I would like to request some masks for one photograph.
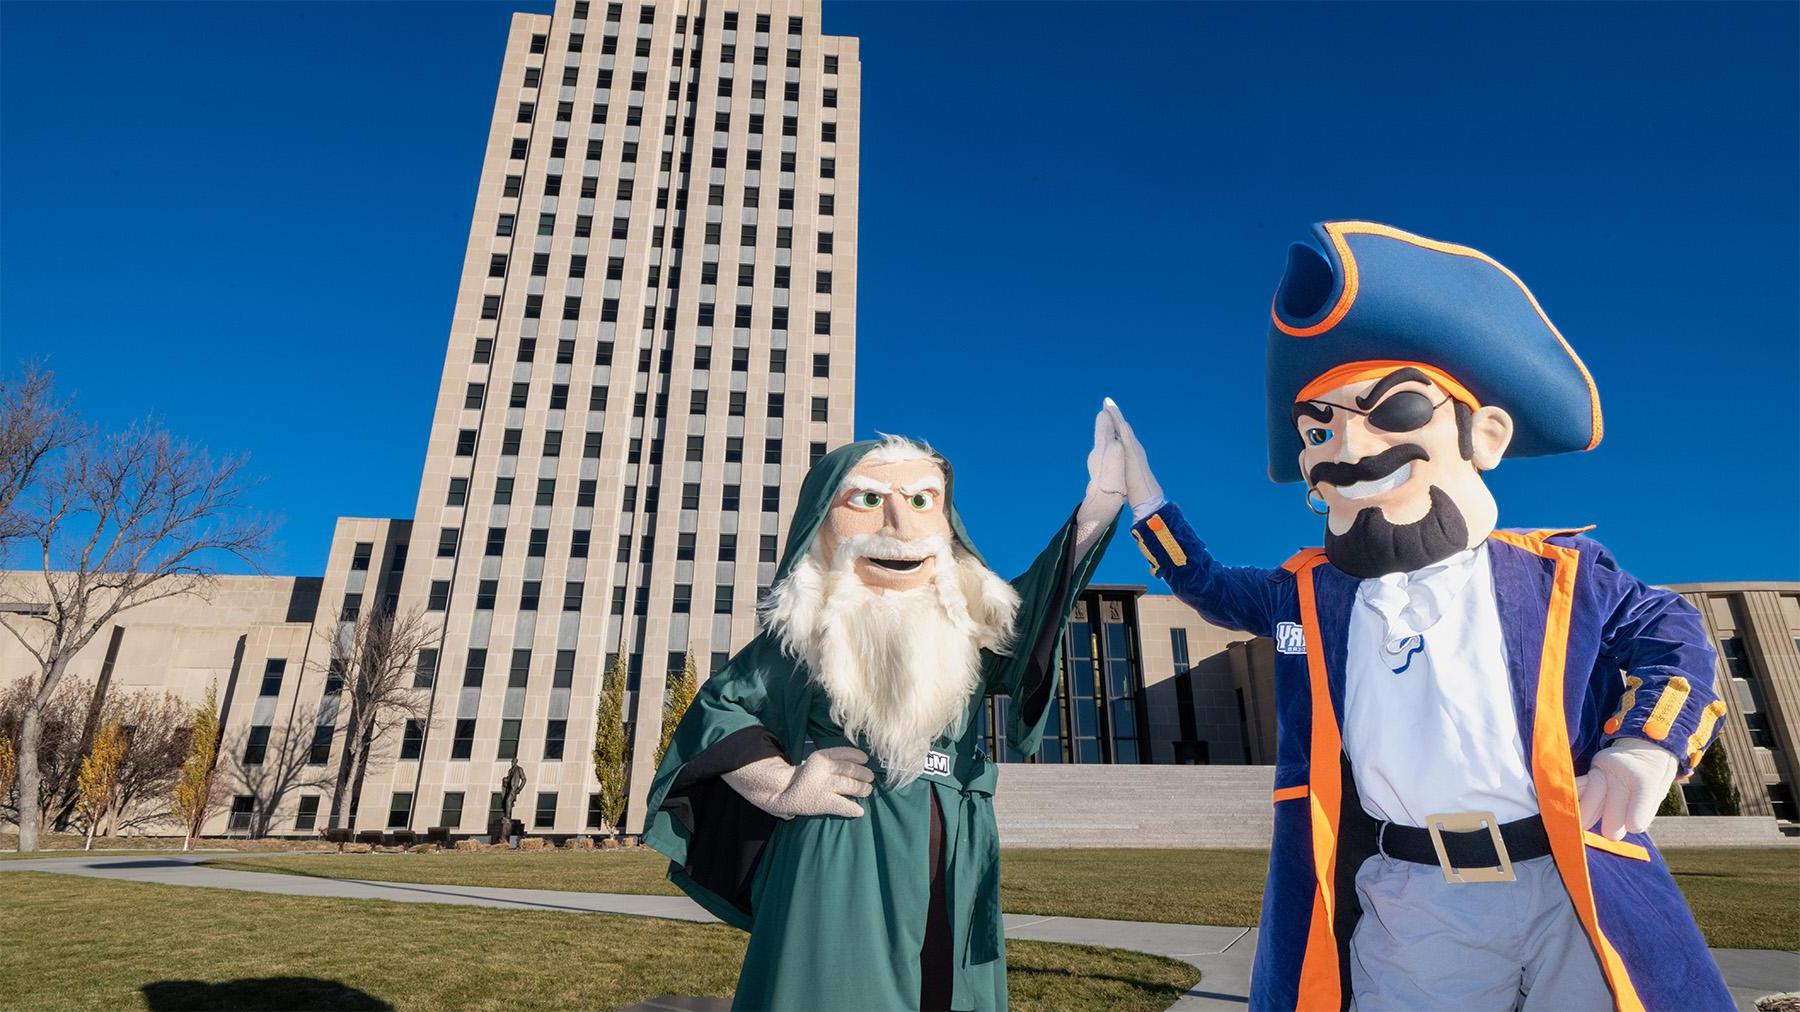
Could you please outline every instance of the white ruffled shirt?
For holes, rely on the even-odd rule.
[[[1514,707],[1486,542],[1415,572],[1366,579],[1359,583],[1348,632],[1343,739],[1365,810],[1374,817],[1409,826],[1424,826],[1429,815],[1491,810],[1502,824],[1539,813]]]

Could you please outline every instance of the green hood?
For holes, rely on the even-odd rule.
[[[810,469],[800,489],[783,554],[772,584],[778,585],[811,548],[836,492],[859,461],[882,443],[878,440],[864,440],[842,446],[823,457]],[[933,451],[932,457],[942,468],[945,478],[945,504],[951,529],[960,546],[986,565],[969,536],[957,510],[953,490],[954,478],[951,464],[941,455]]]

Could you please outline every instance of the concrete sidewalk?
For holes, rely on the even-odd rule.
[[[708,922],[716,919],[685,897],[382,882],[208,868],[199,863],[220,857],[281,859],[282,854],[171,853],[164,855],[102,856],[0,861],[0,872],[32,871],[173,885],[197,886],[294,895],[588,913],[609,913]],[[1184,961],[1201,970],[1201,981],[1171,1008],[1175,1010],[1245,1009],[1255,946],[1254,929],[1013,914],[1007,914],[1004,922],[1007,938],[1094,945],[1133,950]],[[1800,953],[1772,950],[1716,949],[1712,951],[1742,1011],[1753,1012],[1755,998],[1775,992],[1800,990]]]

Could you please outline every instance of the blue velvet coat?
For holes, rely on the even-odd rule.
[[[1714,692],[1714,655],[1698,615],[1678,595],[1645,585],[1620,570],[1605,547],[1575,531],[1499,532],[1490,539],[1490,556],[1516,714],[1555,863],[1602,965],[1618,1009],[1734,1009],[1734,1004],[1666,865],[1647,834],[1610,842],[1581,825],[1575,782],[1607,739],[1633,735],[1674,753],[1686,778],[1714,738],[1726,707]],[[1249,1005],[1254,1009],[1341,1009],[1350,1003],[1348,943],[1360,912],[1354,888],[1356,870],[1374,847],[1340,738],[1348,628],[1358,579],[1334,568],[1319,549],[1302,552],[1278,570],[1219,565],[1173,505],[1166,505],[1132,530],[1156,574],[1210,622],[1276,640],[1277,759],[1274,796],[1275,826]]]

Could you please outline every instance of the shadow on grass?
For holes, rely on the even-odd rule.
[[[386,1001],[340,982],[304,977],[272,977],[233,980],[215,983],[191,980],[168,980],[149,983],[140,988],[149,1009],[155,1012],[166,1010],[286,1010],[303,1009],[390,1010],[394,1007]]]

